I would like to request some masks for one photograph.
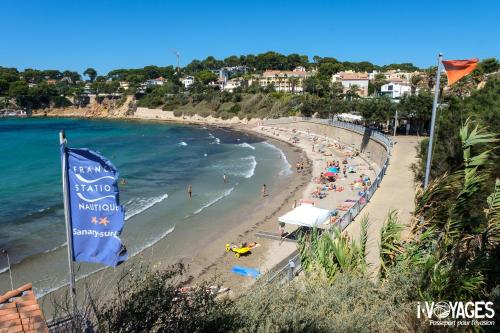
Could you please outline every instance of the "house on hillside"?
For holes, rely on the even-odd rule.
[[[129,84],[130,83],[125,81],[121,81],[119,82],[120,88],[122,88],[124,90],[128,90],[130,86]]]
[[[223,91],[234,92],[235,89],[242,87],[242,86],[245,81],[240,78],[236,78],[238,79],[233,79],[226,81],[222,87],[221,88]]]
[[[234,66],[232,67],[223,67],[219,69],[211,70],[210,71],[215,74],[216,74],[219,79],[223,79],[226,81],[232,76],[236,74],[243,74],[247,72],[249,67],[245,66]]]
[[[262,87],[267,87],[272,85],[277,92],[302,93],[303,91],[303,81],[308,77],[312,75],[312,73],[306,71],[304,67],[298,67],[291,71],[277,70],[266,70],[258,79],[259,85]]]
[[[91,83],[87,82],[84,86],[83,93],[88,95],[91,94],[92,94],[92,87]]]
[[[182,84],[183,84],[186,89],[194,83],[194,77],[189,75],[184,77],[180,80]]]
[[[403,82],[409,84],[412,77],[417,75],[424,76],[424,73],[418,71],[410,72],[405,72],[398,70],[389,70],[384,72],[374,71],[370,73],[369,74],[369,81],[374,80],[376,75],[381,74],[384,76],[385,80],[389,81],[393,80],[397,80],[399,79],[405,81]]]
[[[354,86],[358,87],[357,94],[361,97],[368,97],[368,91],[369,77],[368,73],[349,71],[344,72],[340,72],[332,76],[332,82],[339,82],[342,84],[344,93],[348,91]]]
[[[411,86],[404,81],[406,80],[400,79],[391,79],[390,82],[381,86],[381,95],[384,96],[388,96],[393,99],[398,99],[405,95],[407,95],[411,94]]]
[[[146,80],[145,85],[149,87],[156,86],[161,86],[165,83],[166,79],[160,76],[161,77],[159,77],[155,79]]]

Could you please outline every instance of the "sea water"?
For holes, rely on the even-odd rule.
[[[234,216],[237,209],[257,199],[264,182],[270,189],[278,180],[291,175],[291,168],[282,151],[277,147],[255,136],[219,128],[133,121],[42,118],[0,119],[0,248],[6,249],[9,253],[16,283],[33,282],[39,296],[64,284],[66,277],[66,242],[61,184],[61,171],[58,132],[65,129],[69,147],[88,148],[99,152],[112,161],[125,181],[120,186],[120,201],[126,208],[125,226],[122,238],[131,256],[168,237],[175,237],[176,228],[185,228],[184,233],[211,233],[219,227],[224,216]],[[0,291],[5,291],[10,285],[6,271],[7,261],[5,256],[0,255]],[[77,275],[82,276],[98,270],[101,266],[92,264],[78,266]],[[190,184],[193,189],[193,199],[187,199],[187,188]],[[222,181],[225,173],[228,181]]]

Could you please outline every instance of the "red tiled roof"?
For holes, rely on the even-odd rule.
[[[264,77],[275,77],[276,75],[280,76],[284,76],[285,74],[290,77],[291,76],[307,76],[307,72],[301,71],[278,70],[267,70],[261,75]]]
[[[32,289],[32,284],[26,284],[15,290],[10,291],[1,296],[0,297],[0,333],[20,333],[24,332],[37,333],[48,333],[49,331],[46,324],[41,310],[37,302]]]
[[[366,73],[341,73],[340,76],[342,80],[368,80],[368,74]]]
[[[393,83],[401,83],[405,82],[405,80],[397,77],[393,78],[391,78],[387,79],[388,82]]]

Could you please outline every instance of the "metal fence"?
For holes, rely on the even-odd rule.
[[[361,135],[369,135],[371,139],[375,140],[382,144],[387,149],[387,154],[383,164],[376,178],[371,185],[355,203],[355,204],[340,217],[336,224],[342,231],[355,219],[370,200],[380,185],[387,169],[393,143],[389,137],[378,131],[363,126],[331,119],[305,118],[279,118],[281,119],[265,120],[266,125],[274,125],[304,121],[317,123],[349,130],[359,133]],[[280,283],[293,279],[301,270],[300,256],[297,254],[286,263],[282,268],[278,270],[269,277],[267,282],[269,283],[278,281]]]
[[[294,251],[291,255],[284,259],[280,264],[276,265],[278,267],[282,267],[275,271],[268,273],[267,283],[271,283],[275,282],[281,284],[286,283],[284,282],[289,282],[297,275],[302,271],[302,267],[300,259],[300,255],[298,251]]]

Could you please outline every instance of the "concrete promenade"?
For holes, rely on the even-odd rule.
[[[406,225],[410,224],[413,212],[415,207],[414,202],[414,198],[416,186],[413,173],[410,169],[410,165],[417,161],[416,152],[418,141],[417,136],[396,136],[396,143],[393,148],[388,168],[380,186],[371,199],[358,216],[345,230],[352,238],[359,239],[361,222],[363,216],[368,214],[369,222],[367,249],[367,261],[371,266],[372,272],[377,272],[380,264],[379,256],[380,231],[390,210],[398,210],[400,223]]]

